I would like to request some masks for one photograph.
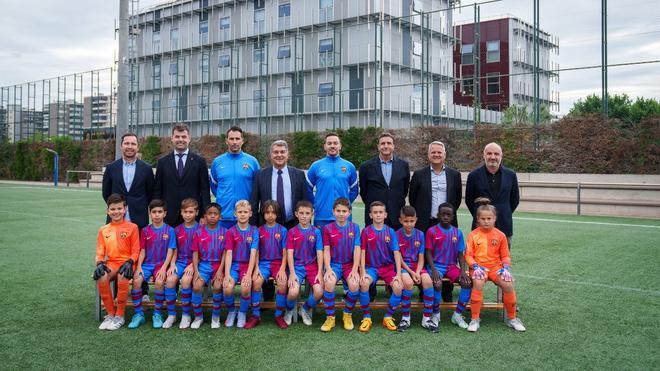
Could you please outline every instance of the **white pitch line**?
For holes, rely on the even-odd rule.
[[[619,290],[636,292],[660,296],[660,291],[656,290],[643,289],[631,287],[612,285],[591,282],[563,279],[544,277],[522,274],[519,273],[515,276],[519,277],[528,278],[539,280],[543,280],[559,282],[563,283],[597,287],[615,290]]]
[[[565,220],[549,219],[540,218],[518,217],[512,217],[517,220],[534,221],[553,222],[560,223],[583,224],[597,225],[612,226],[626,226],[630,227],[651,228],[656,228],[660,229],[660,225],[633,224],[619,223],[604,222],[584,221]]]
[[[30,189],[45,190],[52,191],[50,190],[58,191],[62,191],[85,192],[92,192],[97,193],[101,191],[101,189],[94,190],[92,189],[84,189],[68,188],[64,187],[64,188],[50,186],[2,186],[3,183],[0,183],[0,189]]]

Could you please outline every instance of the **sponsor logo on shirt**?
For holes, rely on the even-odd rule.
[[[112,235],[104,235],[105,238],[108,239],[112,237]]]
[[[338,234],[330,234],[331,239],[332,238],[334,238],[340,235]]]

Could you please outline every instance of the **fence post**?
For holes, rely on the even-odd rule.
[[[89,188],[91,173],[92,172],[87,172],[86,187],[87,188]]]
[[[66,184],[68,188],[70,183],[69,176],[69,170],[67,170],[66,173]]]
[[[581,184],[579,181],[577,184],[577,215],[580,216],[581,214]]]
[[[59,156],[57,152],[49,148],[46,148],[46,150],[54,155],[54,186],[56,187],[58,186],[59,170],[58,168]]]

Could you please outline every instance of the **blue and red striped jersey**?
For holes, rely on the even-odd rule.
[[[259,257],[260,261],[272,261],[277,260],[281,261],[283,257],[283,251],[286,247],[286,241],[287,229],[279,224],[276,223],[273,227],[269,227],[266,225],[262,225],[259,229]]]
[[[176,235],[177,247],[177,262],[187,265],[192,262],[192,250],[193,238],[194,234],[199,228],[199,224],[196,222],[193,226],[189,228],[185,227],[184,223],[181,224],[174,229]]]
[[[458,254],[465,252],[465,242],[463,236],[462,231],[451,225],[449,229],[444,229],[438,224],[428,229],[426,235],[426,248],[430,249],[433,260],[434,263],[445,267],[452,264],[456,266],[457,262]]]
[[[146,253],[144,263],[154,264],[155,265],[161,265],[165,262],[167,254],[167,249],[176,249],[176,240],[174,230],[171,226],[164,224],[161,227],[157,228],[151,224],[144,228],[143,228],[140,234],[140,246]]]
[[[301,266],[305,266],[316,262],[317,256],[317,251],[322,251],[323,249],[322,238],[320,229],[312,226],[306,229],[301,228],[299,224],[287,232],[286,246],[288,250],[294,250],[294,265]]]
[[[425,248],[425,244],[424,233],[414,227],[412,233],[409,237],[405,234],[403,228],[400,228],[397,232],[397,236],[402,257],[404,262],[408,265],[419,260],[419,254],[424,254]]]
[[[322,233],[323,246],[330,246],[331,263],[342,263],[343,264],[353,262],[353,255],[355,246],[360,246],[359,240],[360,232],[359,226],[353,222],[349,222],[344,227],[340,226],[335,222],[333,222],[324,226]]]
[[[365,251],[365,267],[375,267],[377,268],[392,264],[394,263],[393,251],[399,251],[399,245],[396,233],[393,229],[385,225],[381,230],[377,230],[373,225],[369,225],[361,232],[361,249]]]
[[[251,249],[258,249],[259,245],[259,229],[249,224],[248,229],[242,230],[236,224],[230,228],[227,234],[227,244],[226,249],[233,252],[232,258],[232,262],[244,263],[248,263],[250,258]]]
[[[226,238],[227,230],[219,225],[214,229],[209,229],[207,225],[203,226],[200,226],[193,235],[192,251],[198,251],[199,255],[200,261],[213,262],[221,263],[222,259],[222,255],[226,247]]]

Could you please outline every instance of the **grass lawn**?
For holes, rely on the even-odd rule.
[[[155,330],[146,325],[137,330],[99,331],[94,316],[94,283],[91,279],[96,233],[104,221],[104,206],[100,191],[0,184],[0,330],[0,357],[3,369],[191,368],[196,367],[236,369],[304,369],[317,368],[340,369],[442,369],[516,369],[660,369],[660,253],[656,250],[660,241],[660,220],[587,217],[516,212],[512,271],[515,278],[521,318],[529,330],[519,334],[506,327],[497,312],[482,311],[482,326],[478,334],[470,334],[449,323],[450,312],[443,312],[440,334],[432,334],[419,327],[421,313],[413,313],[414,327],[404,334],[390,333],[380,326],[381,312],[374,313],[374,329],[368,334],[344,331],[339,320],[337,329],[328,335],[318,331],[324,317],[322,309],[317,310],[312,328],[297,323],[285,332],[275,327],[270,310],[264,313],[265,323],[253,330],[221,329],[211,331],[208,318],[201,330]],[[461,209],[459,223],[466,233],[469,226],[468,211]],[[362,224],[364,208],[356,204],[355,220]],[[357,310],[354,318],[358,324],[362,315]]]

